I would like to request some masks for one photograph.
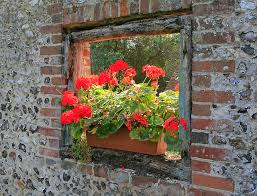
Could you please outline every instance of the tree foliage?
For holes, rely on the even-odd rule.
[[[91,53],[92,73],[98,74],[105,69],[111,64],[118,59],[121,59],[129,63],[129,65],[135,68],[138,74],[135,79],[137,83],[143,81],[145,77],[141,71],[143,66],[147,64],[153,64],[163,68],[166,72],[167,76],[159,80],[159,86],[160,91],[163,91],[172,76],[176,75],[178,65],[179,65],[179,47],[180,34],[170,34],[168,35],[156,35],[146,36],[132,37],[124,39],[106,40],[108,41],[98,42],[91,44]]]

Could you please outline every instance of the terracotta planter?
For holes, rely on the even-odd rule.
[[[162,137],[159,142],[144,141],[132,140],[129,136],[129,132],[127,128],[123,127],[121,129],[114,134],[110,135],[108,138],[104,139],[99,138],[94,134],[87,133],[87,141],[90,146],[95,147],[106,148],[126,151],[135,152],[152,155],[160,155],[165,153],[166,149],[166,145]]]

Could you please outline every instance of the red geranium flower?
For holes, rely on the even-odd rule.
[[[171,117],[166,120],[163,126],[163,128],[165,128],[168,133],[170,130],[174,131],[178,131],[179,127],[179,123],[178,122],[174,120],[175,116],[176,115],[172,114]]]
[[[187,123],[184,118],[180,118],[179,120],[184,130],[188,129],[187,128]]]
[[[157,88],[158,86],[158,82],[159,81],[155,80],[151,82],[151,86]]]
[[[125,77],[129,77],[128,76],[132,77],[136,76],[136,70],[132,68],[130,68],[126,70],[124,74]]]
[[[122,79],[122,83],[126,85],[129,85],[134,84],[134,80],[130,77],[125,77]]]
[[[90,78],[80,77],[82,78],[78,78],[76,82],[76,87],[77,89],[84,88],[82,89],[86,90],[92,86],[92,83]]]
[[[125,124],[129,131],[131,131],[131,120],[128,120],[126,124]]]
[[[98,84],[99,76],[97,75],[92,75],[88,77],[90,78],[88,79],[90,79],[92,84],[94,85],[98,85],[99,83]]]
[[[117,60],[115,63],[110,66],[110,70],[112,74],[113,73],[123,70],[124,70],[128,68],[128,63],[125,62],[121,60]]]
[[[109,85],[112,86],[117,86],[118,84],[118,79],[115,77],[114,77],[109,81]]]
[[[109,83],[112,78],[111,77],[108,73],[104,72],[101,72],[99,76],[98,81],[99,85],[105,85]]]
[[[61,102],[63,106],[70,105],[68,106],[73,106],[73,105],[78,103],[78,99],[75,95],[74,97],[74,92],[69,90],[67,91],[65,91],[63,96]]]
[[[164,123],[163,128],[167,129],[169,126],[170,122],[171,122],[175,119],[175,115],[173,113]]]
[[[133,121],[134,120],[140,122],[141,124],[146,126],[147,127],[148,127],[148,123],[145,117],[142,116],[134,113],[135,114],[132,114]]]
[[[165,77],[166,74],[164,70],[161,68],[154,65],[145,65],[144,67],[143,65],[142,72],[146,72],[146,76],[151,78],[152,80],[156,80],[160,77],[163,76],[161,77]]]
[[[92,115],[92,111],[90,107],[91,106],[89,106],[84,103],[82,104],[76,105],[73,110],[75,114],[76,113],[79,117],[83,118],[86,117],[91,117]]]
[[[72,110],[68,110],[70,111],[63,112],[60,119],[61,124],[66,125],[72,123],[72,122],[77,123],[79,122],[79,116]]]

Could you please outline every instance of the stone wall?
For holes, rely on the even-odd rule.
[[[238,195],[257,195],[257,189],[257,133],[257,63],[256,59],[257,25],[257,0],[194,0],[191,5],[191,0],[114,0],[110,1],[90,0],[23,0],[1,0],[0,5],[0,105],[0,194],[5,195],[146,195]],[[63,51],[64,44],[63,39],[64,35],[70,31],[133,20],[164,15],[192,15],[193,31],[192,94],[192,114],[191,157],[192,179],[184,181],[158,179],[150,176],[135,175],[133,170],[120,168],[109,168],[105,165],[95,164],[84,165],[69,159],[60,159],[60,152],[62,141],[62,131],[59,122],[59,118],[61,111],[58,99],[67,86],[67,77],[68,69]]]

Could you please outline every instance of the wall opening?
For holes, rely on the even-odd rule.
[[[141,32],[128,30],[127,24],[113,27],[106,27],[80,32],[75,32],[71,34],[72,48],[72,74],[71,83],[81,76],[88,76],[103,70],[117,59],[123,59],[133,66],[140,70],[143,65],[148,64],[155,64],[163,67],[167,73],[168,77],[164,78],[161,82],[161,89],[174,88],[180,77],[179,85],[182,90],[180,98],[180,112],[190,124],[190,113],[186,112],[191,110],[189,101],[190,99],[189,95],[190,81],[189,77],[190,71],[189,65],[191,60],[190,51],[190,33],[186,32],[175,18],[163,18],[160,20],[155,18],[153,23],[149,20],[143,21],[137,21],[135,25],[139,24]],[[170,161],[163,156],[153,156],[136,153],[97,148],[92,148],[92,161],[97,164],[102,164],[114,169],[122,167],[134,170],[136,174],[144,176],[151,175],[161,179],[170,178],[182,180],[190,180],[191,171],[190,166],[190,159],[188,155],[190,127],[188,127],[188,135],[180,134],[182,143],[179,147],[179,152],[182,156],[182,160]],[[159,21],[157,26],[153,24]],[[136,80],[140,81],[140,75]],[[144,28],[145,23],[149,24]],[[146,54],[137,54],[141,52]]]

